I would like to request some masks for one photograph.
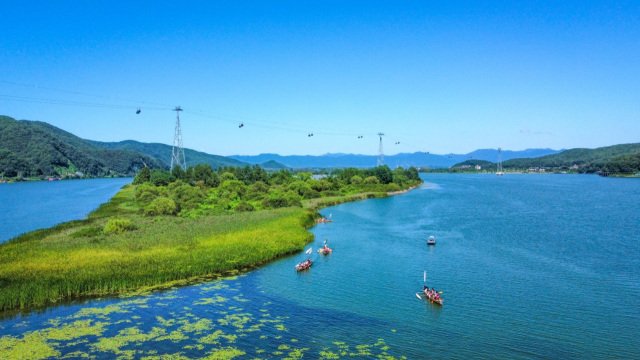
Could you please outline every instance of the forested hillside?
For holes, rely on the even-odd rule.
[[[74,135],[43,122],[31,121],[19,121],[6,116],[0,116],[0,175],[7,177],[19,176],[26,177],[56,175],[79,172],[93,176],[124,175],[133,175],[146,164],[151,168],[169,168],[166,164],[147,155],[134,151],[102,149]]]
[[[137,151],[155,158],[159,159],[168,164],[171,164],[172,146],[158,143],[143,143],[131,140],[116,142],[102,142],[88,140],[87,141],[98,147],[106,149],[132,150]],[[241,167],[247,165],[247,163],[234,159],[222,156],[214,155],[189,149],[185,149],[185,157],[187,167],[194,166],[198,164],[207,164],[216,169],[220,166],[236,166]]]
[[[513,159],[503,162],[504,169],[521,170],[525,170],[532,167],[541,167],[560,170],[567,170],[574,165],[578,166],[578,172],[583,173],[594,173],[601,170],[612,159],[620,156],[627,155],[636,154],[640,152],[640,143],[624,144],[598,148],[594,149],[584,149],[580,148],[568,150],[557,154],[528,159]]]
[[[624,155],[616,157],[612,159],[603,167],[602,171],[613,173],[624,174],[636,173],[640,172],[640,153],[636,153],[634,154]]]

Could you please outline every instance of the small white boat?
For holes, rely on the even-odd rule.
[[[428,240],[427,239],[427,244],[430,245],[435,245],[436,243],[434,236],[430,236]]]
[[[308,249],[305,253],[307,254],[311,254],[312,252],[312,248]]]

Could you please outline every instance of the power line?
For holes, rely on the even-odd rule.
[[[65,90],[47,87],[41,87],[43,86],[25,84],[13,82],[2,80],[0,80],[0,83],[4,83],[9,84],[26,87],[32,88],[43,89],[53,91],[78,95],[82,95],[108,99],[141,103],[164,106],[172,107],[172,105],[143,101],[122,98],[110,96],[99,95],[82,92],[76,91]]]
[[[303,126],[292,124],[286,124],[261,120],[238,116],[218,113],[188,107],[182,109],[187,113],[226,122],[232,122],[243,121],[260,128],[302,133],[311,132],[325,135],[346,136],[369,135],[375,135],[374,133],[370,134],[366,134],[359,132],[345,131],[339,132],[332,129],[319,129],[316,127]],[[105,108],[124,109],[137,109],[140,107],[111,104],[103,104],[63,100],[23,97],[8,95],[0,95],[0,99],[13,101],[76,106]],[[0,83],[8,84],[37,89],[42,89],[64,93],[89,96],[100,98],[155,105],[166,106],[167,108],[142,107],[146,110],[172,110],[174,106],[170,105],[152,102],[135,100],[118,97],[106,96],[77,91],[73,91],[35,85],[26,84],[3,80],[0,80]],[[297,128],[302,130],[295,131],[291,128]]]
[[[54,99],[38,98],[28,97],[9,95],[0,94],[0,98],[4,100],[25,102],[40,103],[62,105],[80,106],[89,107],[109,108],[120,109],[136,109],[139,107],[133,106],[112,104],[96,103],[82,102],[78,101],[62,100]],[[151,110],[170,110],[170,108],[144,107],[144,109]]]

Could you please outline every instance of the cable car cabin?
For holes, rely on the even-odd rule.
[[[139,107],[136,111],[136,114],[140,114],[141,113],[141,109]]]
[[[244,125],[242,122],[239,126],[239,128],[242,128]]]

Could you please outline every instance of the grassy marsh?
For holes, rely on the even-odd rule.
[[[69,222],[49,229],[35,231],[11,240],[0,247],[0,309],[22,308],[56,302],[63,298],[88,295],[115,294],[195,276],[205,276],[245,267],[258,265],[282,255],[301,250],[314,236],[305,229],[313,225],[313,213],[300,208],[287,208],[258,212],[235,213],[227,216],[203,217],[185,219],[172,216],[144,217],[134,210],[133,187],[127,186],[110,201],[91,214],[87,220]],[[108,219],[115,215],[136,224],[137,230],[114,234],[101,234],[93,229],[106,225]],[[69,236],[82,231],[92,236]]]

